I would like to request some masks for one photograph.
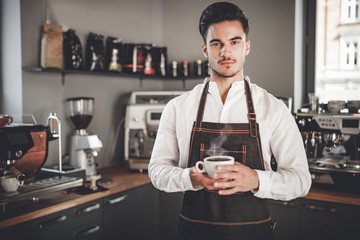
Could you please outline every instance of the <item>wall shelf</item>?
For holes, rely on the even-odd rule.
[[[181,76],[174,78],[175,77],[165,76],[166,77],[160,76],[156,76],[140,74],[131,74],[119,72],[100,72],[81,70],[70,70],[50,69],[46,69],[39,67],[23,67],[22,69],[23,71],[32,72],[40,72],[53,73],[57,73],[61,74],[62,78],[62,83],[64,86],[65,82],[65,78],[67,74],[74,74],[91,75],[108,76],[126,78],[138,78],[141,84],[144,79],[172,80],[178,80],[183,82],[183,88],[185,85],[185,81],[188,80],[202,79],[206,76],[197,77],[199,76],[193,76],[185,77]]]

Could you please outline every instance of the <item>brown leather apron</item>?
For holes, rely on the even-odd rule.
[[[204,239],[235,239],[271,239],[272,233],[270,223],[271,218],[266,200],[255,197],[251,191],[225,196],[221,196],[216,191],[212,191],[205,189],[197,191],[189,191],[185,192],[179,228],[180,234],[180,238],[186,239],[200,237]],[[247,102],[249,123],[215,123],[202,121],[209,84],[209,80],[205,86],[201,97],[196,120],[193,126],[190,144],[190,152],[189,156],[188,167],[193,167],[198,160],[202,161],[205,157],[219,155],[229,155],[234,156],[235,160],[253,169],[263,170],[264,166],[261,148],[259,129],[256,119],[249,84],[244,79],[245,90]],[[204,238],[204,233],[209,234]]]

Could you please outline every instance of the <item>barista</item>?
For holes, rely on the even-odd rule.
[[[149,167],[149,175],[155,187],[167,192],[185,191],[183,207],[179,221],[179,239],[272,239],[271,218],[265,198],[288,200],[306,195],[310,187],[311,180],[301,136],[294,120],[287,108],[282,102],[252,82],[243,73],[244,60],[250,51],[250,42],[248,38],[249,22],[243,11],[233,4],[225,2],[209,5],[201,15],[199,29],[204,41],[202,48],[204,56],[208,59],[211,70],[210,77],[190,91],[170,101],[163,111]],[[195,163],[207,156],[222,154],[235,156],[236,164],[217,168],[230,172],[217,173],[215,180],[197,171]],[[277,160],[278,167],[276,172],[272,171],[270,164],[272,154]]]

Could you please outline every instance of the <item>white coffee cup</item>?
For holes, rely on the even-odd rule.
[[[234,163],[234,157],[230,156],[210,156],[212,157],[208,157],[204,158],[204,161],[200,161],[196,162],[196,165],[195,165],[197,169],[200,173],[204,173],[206,172],[210,177],[214,179],[214,173],[219,172],[226,172],[224,171],[220,171],[216,168],[220,165],[233,165]]]
[[[19,182],[13,175],[4,175],[6,176],[1,176],[0,179],[1,185],[4,191],[8,192],[12,192],[17,191],[18,187],[23,185],[24,182],[22,181]]]
[[[340,113],[341,110],[345,108],[346,104],[346,102],[341,100],[336,100],[332,101],[329,101],[328,103],[328,107],[327,105],[329,112],[334,113]]]

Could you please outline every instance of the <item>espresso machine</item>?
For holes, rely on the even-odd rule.
[[[302,135],[309,165],[310,172],[312,177],[313,183],[320,183],[333,184],[343,190],[348,190],[352,192],[360,192],[360,113],[331,113],[327,112],[319,113],[309,113],[297,113],[295,117],[297,124]]]
[[[101,177],[100,173],[96,169],[97,164],[95,160],[99,152],[103,145],[98,135],[88,133],[86,129],[90,123],[92,119],[94,112],[94,98],[90,97],[76,97],[74,98],[68,98],[67,101],[70,113],[70,118],[72,122],[75,127],[75,133],[71,136],[70,147],[70,151],[69,158],[70,165],[85,169],[86,175],[86,181],[90,181],[92,176],[95,176],[98,181]]]
[[[14,122],[0,127],[0,176],[13,175],[18,181],[23,183],[17,190],[8,192],[4,189],[0,189],[0,205],[5,213],[5,205],[14,199],[31,196],[29,199],[38,199],[39,194],[61,190],[67,188],[81,186],[84,180],[80,177],[63,174],[61,158],[61,122],[55,113],[51,113],[47,121],[48,125],[43,125],[37,124],[35,118],[31,115],[21,114],[14,116]],[[49,146],[48,141],[58,140],[59,153],[58,170],[44,177],[40,174],[46,161],[48,154]]]
[[[129,163],[129,168],[132,169],[142,171],[147,169],[155,140],[157,131],[159,124],[161,115],[166,103],[175,97],[181,95],[184,91],[134,91],[131,95],[126,108],[125,124],[124,143],[125,160]]]

